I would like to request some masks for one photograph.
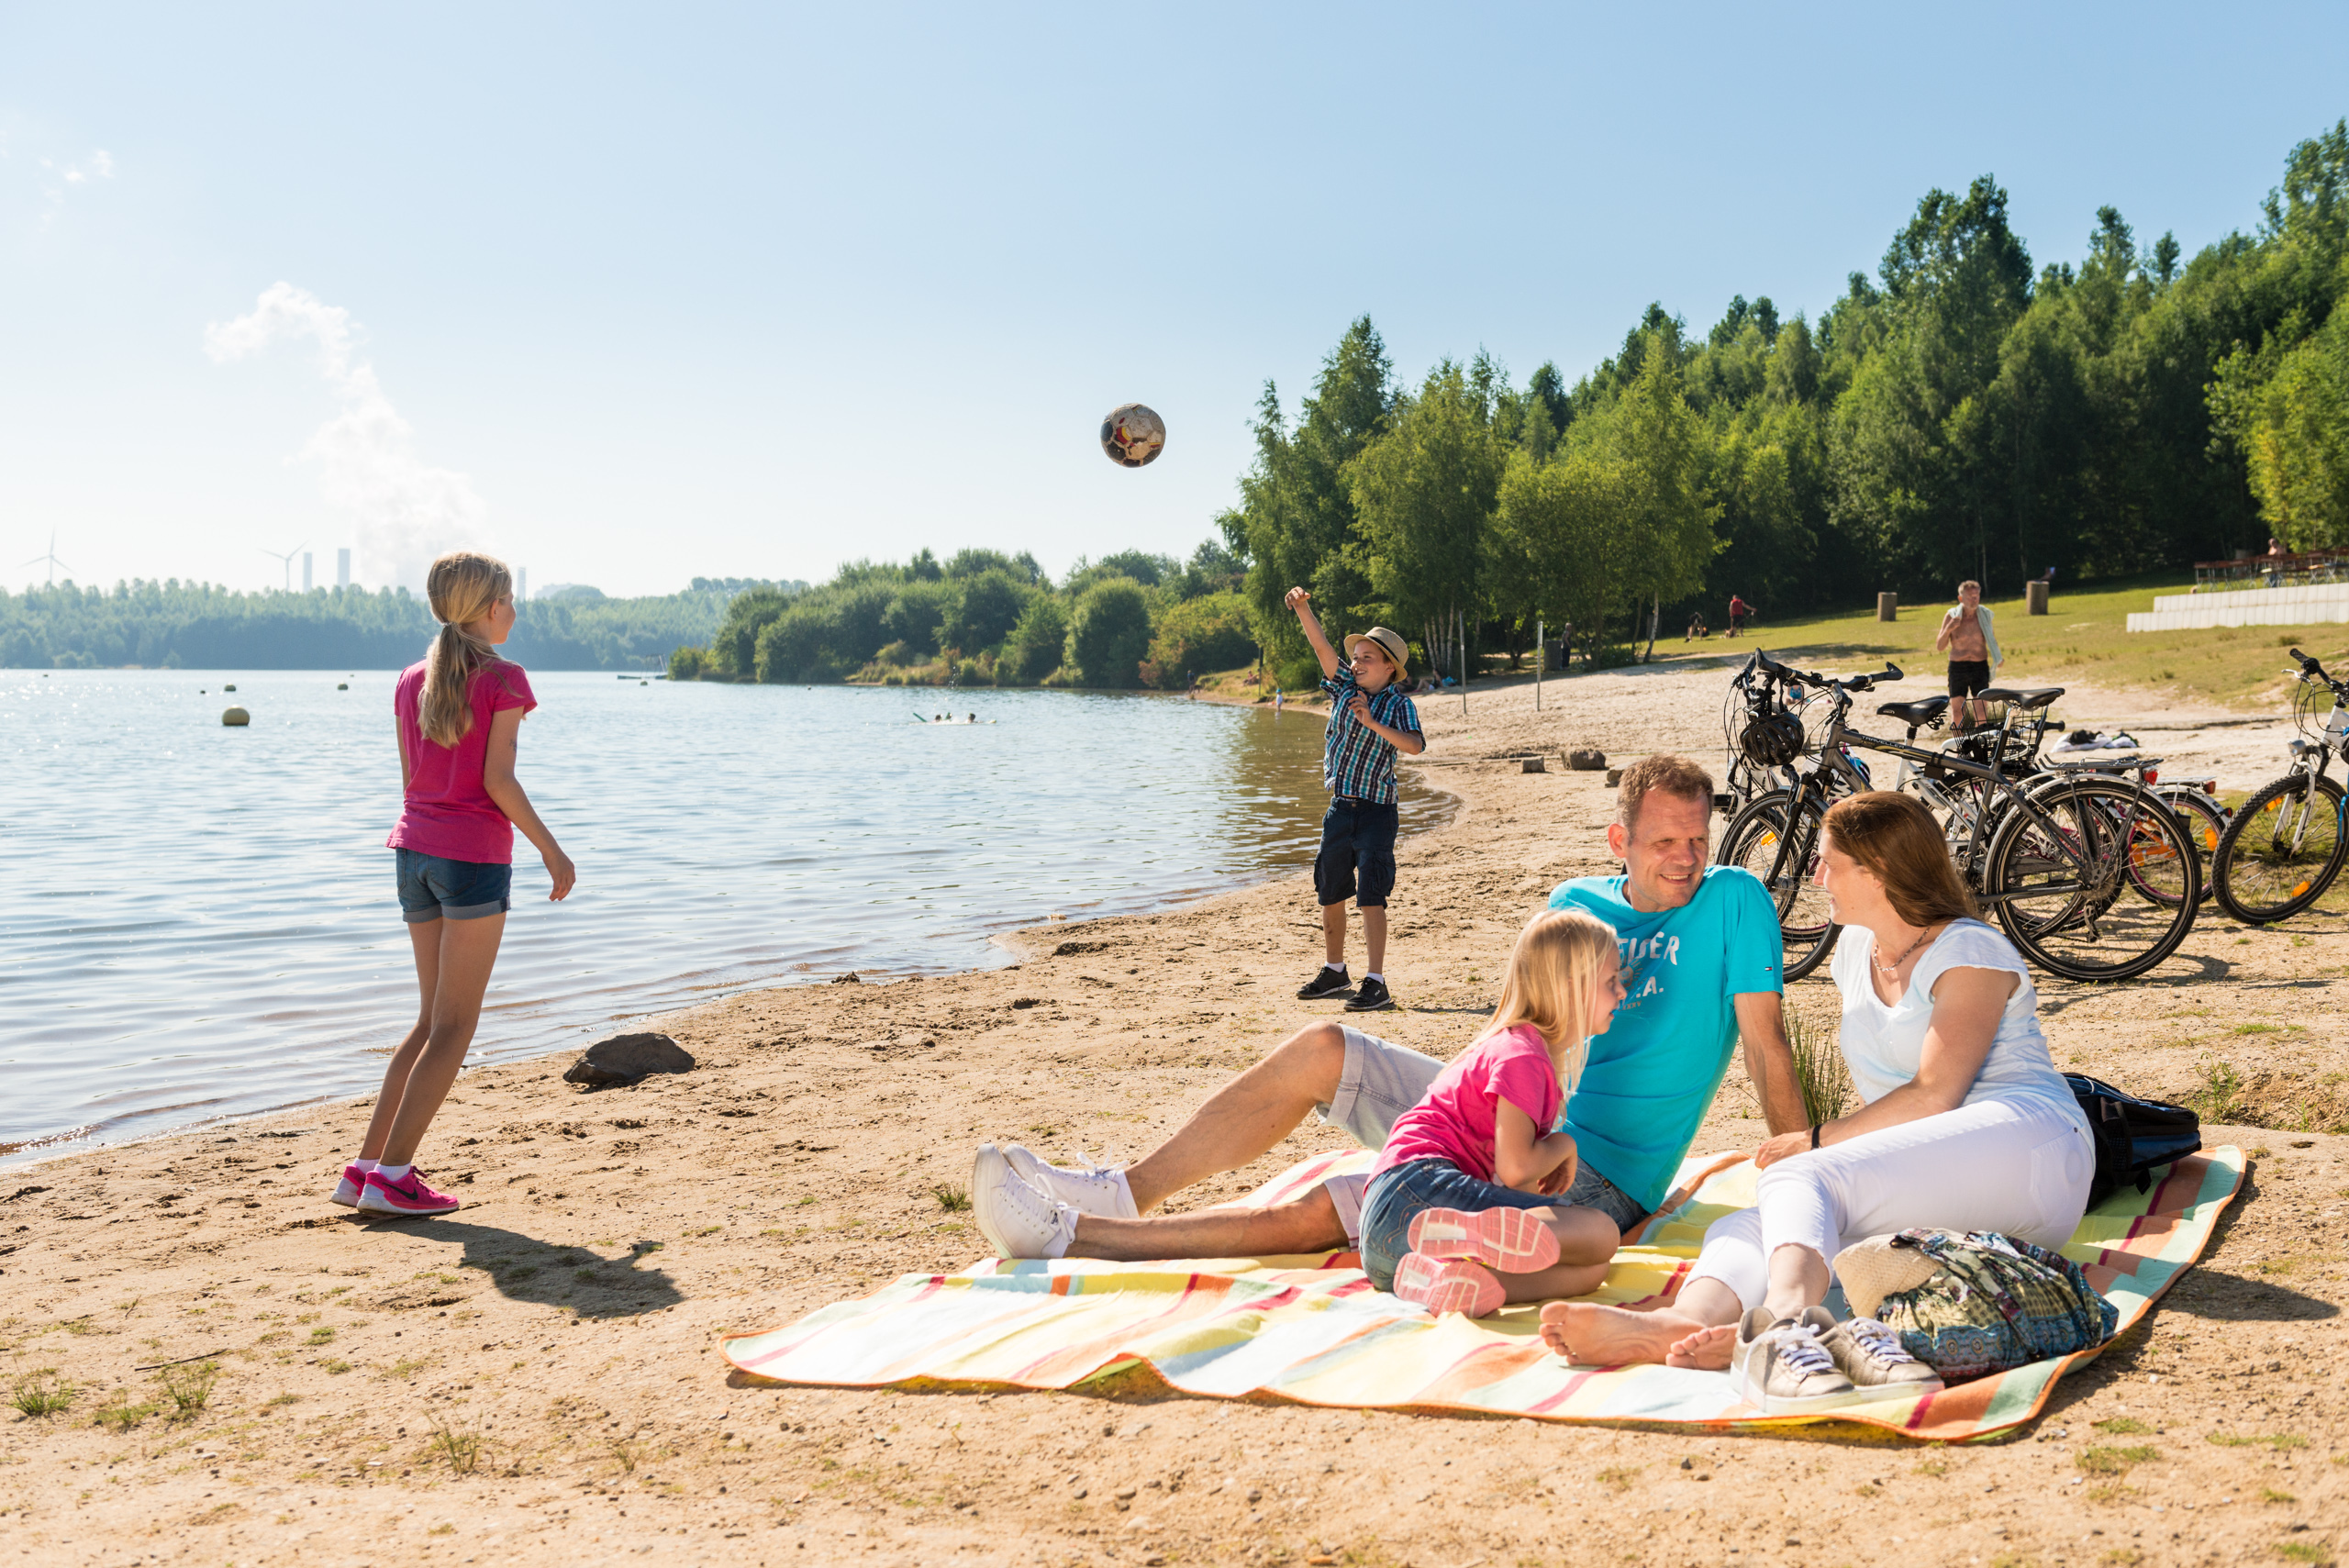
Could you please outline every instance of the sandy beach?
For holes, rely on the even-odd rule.
[[[856,979],[748,994],[648,1020],[700,1059],[695,1073],[592,1094],[562,1082],[568,1056],[479,1070],[462,1078],[419,1159],[468,1207],[442,1221],[369,1224],[325,1202],[367,1111],[351,1103],[16,1168],[0,1182],[0,1331],[14,1387],[76,1391],[54,1414],[0,1413],[0,1560],[48,1563],[1359,1562],[1439,1568],[1583,1562],[2199,1563],[2330,1559],[2349,1537],[2347,1139],[2298,1129],[2349,1118],[2349,938],[2329,914],[2243,931],[2208,908],[2178,954],[2142,982],[2097,987],[2042,978],[2043,1017],[2059,1063],[2175,1099],[2227,1063],[2257,1125],[2205,1129],[2251,1155],[2247,1184],[2201,1264],[2091,1368],[2059,1384],[2044,1418],[2003,1442],[1946,1451],[1836,1431],[1756,1438],[1221,1402],[1131,1389],[1115,1396],[882,1392],[739,1385],[714,1350],[720,1332],[779,1324],[906,1273],[959,1269],[985,1251],[969,1215],[943,1205],[984,1137],[1124,1160],[1143,1153],[1220,1082],[1330,1005],[1292,999],[1319,956],[1309,883],[1296,876],[1160,914],[1027,932],[1017,966],[930,980]],[[1402,1008],[1374,1027],[1436,1055],[1467,1043],[1516,929],[1562,878],[1609,871],[1601,833],[1614,803],[1601,774],[1562,770],[1566,747],[1718,756],[1725,667],[1552,680],[1537,714],[1530,681],[1421,703],[1431,745],[1423,776],[1460,799],[1453,821],[1403,846],[1388,973]],[[2077,686],[2057,710],[2073,724],[2131,726],[2172,774],[2245,786],[2279,773],[2286,723]],[[1309,1127],[1256,1165],[1183,1195],[1184,1207],[1224,1201],[1342,1136]],[[1734,1067],[1696,1151],[1750,1149],[1765,1128]],[[181,1414],[152,1367],[217,1365],[201,1407]],[[1831,1021],[1835,996],[1822,975],[1790,988],[1793,1006]]]

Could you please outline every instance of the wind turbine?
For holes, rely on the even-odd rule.
[[[307,544],[306,540],[304,545],[298,545],[291,551],[281,553],[262,549],[261,552],[281,561],[285,567],[285,590],[290,592],[290,583],[291,562]]]
[[[54,556],[55,532],[53,528],[49,550],[44,556],[34,558],[21,564],[34,564],[46,562],[49,567],[48,584],[53,586],[55,571],[61,566],[70,572],[71,568]]]

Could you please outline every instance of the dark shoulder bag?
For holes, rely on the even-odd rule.
[[[2198,1116],[2186,1106],[2133,1096],[2086,1073],[2065,1073],[2065,1077],[2089,1122],[2095,1144],[2096,1166],[2087,1207],[2096,1208],[2125,1184],[2132,1184],[2140,1193],[2149,1190],[2154,1172],[2199,1150],[2201,1141]]]

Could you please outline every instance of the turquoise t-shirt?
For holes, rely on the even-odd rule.
[[[1586,1064],[1564,1111],[1564,1124],[1576,1139],[1579,1157],[1650,1211],[1661,1202],[1717,1092],[1739,1037],[1733,998],[1742,994],[1782,992],[1782,940],[1774,904],[1760,881],[1743,868],[1717,866],[1707,869],[1698,890],[1687,906],[1657,914],[1637,912],[1623,899],[1624,876],[1576,878],[1557,886],[1549,907],[1585,909],[1615,929],[1628,993],[1607,1032],[1590,1040]]]

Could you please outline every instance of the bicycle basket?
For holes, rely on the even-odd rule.
[[[2333,706],[2333,697],[2330,687],[2323,682],[2305,678],[2293,683],[2292,699],[2293,719],[2298,733],[2304,738],[2320,742],[2325,740],[2325,725]]]

